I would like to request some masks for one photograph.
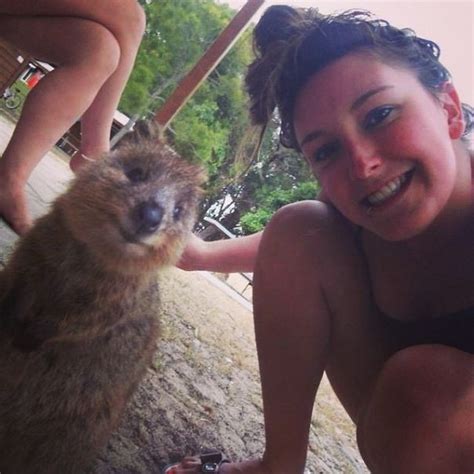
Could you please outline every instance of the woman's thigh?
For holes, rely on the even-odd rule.
[[[77,17],[96,22],[110,30],[116,37],[119,42],[129,36],[140,38],[144,30],[145,20],[144,12],[136,0],[20,0],[0,0],[0,15],[34,16]]]
[[[113,21],[114,17],[121,17],[120,13],[126,13],[128,9],[135,8],[140,9],[139,3],[135,0],[102,0],[100,1],[94,0],[0,0],[0,14],[28,16],[76,16],[104,23]]]
[[[120,48],[114,36],[109,30],[95,22],[75,17],[57,17],[0,15],[0,38],[2,38],[20,50],[38,59],[46,61],[59,66],[84,64],[93,75],[96,69],[105,69],[111,73],[116,67],[120,54]]]

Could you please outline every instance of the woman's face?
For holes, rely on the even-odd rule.
[[[427,228],[440,214],[459,187],[471,185],[458,171],[453,141],[461,136],[452,124],[462,116],[456,93],[450,85],[437,99],[425,89],[411,71],[383,63],[367,53],[359,52],[350,54],[332,63],[313,76],[299,93],[294,110],[294,124],[296,137],[305,157],[329,199],[348,219],[387,240],[402,240],[415,236]]]

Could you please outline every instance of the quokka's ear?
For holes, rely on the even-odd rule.
[[[147,139],[156,140],[162,142],[164,141],[164,136],[162,127],[158,123],[157,121],[153,120],[140,120],[135,123],[134,131],[140,139]]]
[[[119,147],[130,144],[138,144],[145,141],[155,141],[163,143],[165,142],[164,133],[162,127],[156,121],[152,120],[138,120],[135,124],[133,130],[129,132],[119,141],[118,146]]]

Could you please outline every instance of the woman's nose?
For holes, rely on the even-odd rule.
[[[351,144],[348,148],[350,172],[351,178],[355,180],[360,179],[366,179],[372,176],[378,172],[378,168],[382,165],[382,159],[376,148],[369,142],[366,141],[355,144]]]

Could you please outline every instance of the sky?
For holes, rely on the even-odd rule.
[[[376,15],[387,20],[395,26],[412,28],[419,36],[435,41],[441,48],[441,61],[452,74],[453,82],[457,89],[462,101],[474,106],[474,0],[446,0],[442,1],[430,0],[363,0],[359,1],[347,0],[325,0],[321,1],[307,0],[266,0],[264,4],[255,17],[255,22],[266,8],[273,4],[284,4],[305,7],[316,7],[323,13],[330,13],[353,8],[369,10]],[[236,9],[240,8],[247,2],[244,0],[218,0]]]

